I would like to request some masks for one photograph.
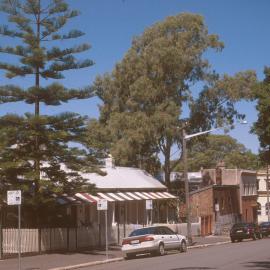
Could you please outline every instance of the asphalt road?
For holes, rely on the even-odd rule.
[[[239,270],[243,269],[258,270],[270,269],[270,238],[265,239],[254,241],[247,240],[240,243],[228,244],[197,249],[190,250],[186,253],[170,253],[162,257],[151,257],[145,256],[131,260],[111,263],[110,264],[98,265],[87,268],[82,268],[85,270],[115,270],[113,269],[122,270],[145,270],[143,269],[152,270],[177,270],[214,269]]]

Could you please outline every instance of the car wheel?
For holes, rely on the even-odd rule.
[[[154,252],[150,252],[150,256],[154,256],[153,257],[157,255],[157,252],[155,250]]]
[[[187,252],[187,245],[185,241],[182,241],[180,247],[180,252]]]
[[[127,253],[125,257],[126,260],[129,260],[135,258],[135,254],[129,253]]]
[[[165,251],[164,244],[160,243],[162,244],[159,245],[158,254],[161,256],[165,255]]]
[[[235,243],[235,239],[233,238],[231,238],[231,242],[234,243]]]
[[[242,242],[243,239],[239,239],[236,241],[241,242]]]

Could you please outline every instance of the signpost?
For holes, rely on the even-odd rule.
[[[97,206],[97,210],[100,211],[105,211],[105,238],[106,240],[105,239],[106,245],[106,258],[108,261],[108,237],[107,220],[107,215],[108,205],[108,201],[105,199],[100,199],[99,201],[98,199]]]
[[[21,194],[21,190],[9,190],[11,191],[7,191],[7,204],[10,205],[18,205],[18,256],[19,266],[19,270],[21,270],[21,201],[22,199]]]

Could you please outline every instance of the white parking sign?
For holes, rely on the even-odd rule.
[[[7,191],[7,204],[10,205],[21,205],[21,190],[9,190],[11,191]]]
[[[108,203],[106,199],[100,199],[99,201],[98,199],[97,206],[97,210],[107,210],[108,206]]]
[[[152,210],[153,208],[153,204],[152,200],[146,200],[146,210]]]

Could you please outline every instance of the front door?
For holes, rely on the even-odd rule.
[[[258,220],[256,219],[258,218],[257,211],[257,205],[256,207],[252,207],[253,218],[253,222],[257,223]]]

